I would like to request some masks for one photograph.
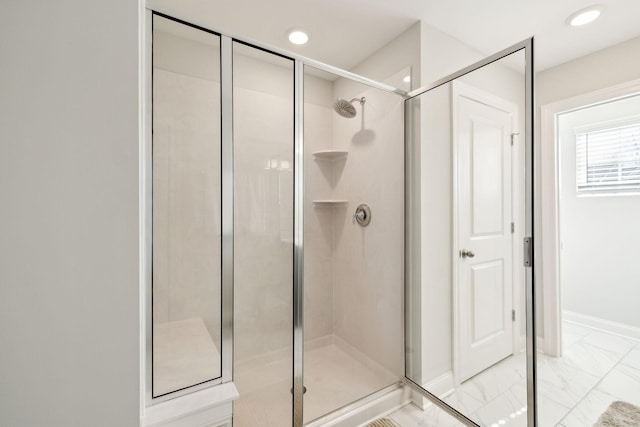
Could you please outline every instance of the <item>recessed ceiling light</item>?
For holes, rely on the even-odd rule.
[[[309,37],[307,33],[300,29],[292,29],[288,31],[288,38],[291,43],[298,45],[303,45],[307,43],[309,39]]]
[[[576,27],[585,25],[590,23],[597,19],[601,14],[604,7],[600,5],[595,5],[587,8],[582,9],[574,13],[567,18],[566,22],[570,25]]]
[[[412,82],[411,81],[411,77],[412,76],[408,75],[403,78],[403,82],[408,83]]]

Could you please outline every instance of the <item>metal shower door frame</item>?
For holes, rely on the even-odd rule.
[[[397,95],[406,100],[422,94],[524,48],[526,59],[525,127],[526,131],[526,214],[525,236],[533,236],[533,77],[533,38],[528,39],[420,89],[408,93],[402,90],[336,67],[234,34],[222,32],[192,24],[147,6],[147,21],[155,14],[219,35],[221,39],[221,76],[222,176],[222,268],[222,374],[220,380],[210,383],[210,387],[233,380],[233,302],[234,228],[233,209],[234,205],[233,188],[234,176],[233,153],[233,41],[273,54],[294,60],[294,188],[293,297],[293,364],[292,368],[293,402],[292,425],[296,427],[303,427],[304,299],[304,165],[303,161],[304,145],[304,67],[308,66],[389,93]],[[141,293],[145,300],[142,323],[145,333],[141,336],[146,387],[144,405],[148,406],[204,388],[204,386],[190,388],[161,399],[150,398],[148,394],[151,372],[151,295],[148,279],[149,267],[147,260],[151,237],[148,232],[142,237],[140,250],[142,261]],[[536,397],[534,301],[534,283],[533,268],[528,268],[526,276],[527,320],[527,385],[528,407],[529,426],[536,426]],[[151,128],[149,112],[146,110],[145,133],[141,147],[141,194],[146,193],[141,208],[141,224],[147,224],[151,216],[149,195],[150,169],[144,158],[148,153]],[[404,376],[401,381],[428,398],[448,412],[470,425],[475,424]],[[144,104],[147,109],[151,107],[150,88],[145,86]],[[145,72],[149,73],[151,68],[150,45],[144,61]],[[408,141],[405,110],[405,149]],[[533,267],[533,248],[531,244],[530,267]]]
[[[233,149],[234,145],[233,124],[233,46],[235,42],[272,54],[292,60],[294,64],[294,204],[293,283],[293,359],[292,373],[293,393],[293,427],[303,427],[304,299],[304,134],[304,67],[308,66],[355,82],[406,98],[408,94],[402,90],[327,64],[241,36],[197,25],[174,16],[159,9],[147,6],[145,19],[146,39],[143,66],[146,75],[151,75],[152,65],[152,16],[156,15],[216,35],[220,37],[221,99],[221,159],[222,265],[222,290],[221,311],[222,323],[221,374],[220,378],[157,398],[151,397],[152,355],[151,333],[152,329],[152,298],[150,282],[150,262],[151,235],[147,227],[151,220],[151,169],[147,159],[151,145],[151,80],[145,81],[143,100],[145,111],[144,137],[141,146],[141,164],[140,189],[145,201],[141,205],[141,222],[145,231],[141,240],[140,251],[142,262],[141,293],[144,297],[142,349],[142,356],[144,367],[144,406],[148,407],[181,396],[233,381],[233,333],[234,229],[234,172]]]
[[[534,246],[534,223],[533,219],[534,205],[534,182],[533,178],[534,162],[534,69],[534,38],[531,37],[462,69],[426,86],[410,92],[404,102],[417,97],[514,53],[523,50],[525,54],[525,216],[523,264],[526,272],[525,303],[526,311],[527,409],[527,426],[538,427],[537,404],[537,385],[535,303]],[[410,260],[407,255],[410,251],[407,226],[410,204],[407,189],[411,187],[410,177],[406,172],[406,166],[409,162],[411,135],[409,124],[410,116],[405,107],[405,348],[407,348],[406,338],[407,324],[410,320],[407,309],[409,305],[407,288],[410,269]],[[415,382],[407,377],[406,372],[407,361],[405,358],[405,384],[463,423],[472,427],[478,427],[476,423],[460,412],[447,404]]]

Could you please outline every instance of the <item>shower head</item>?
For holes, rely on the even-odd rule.
[[[335,101],[334,106],[334,110],[341,116],[347,118],[351,118],[355,117],[357,113],[355,108],[352,103],[355,101],[359,101],[362,106],[366,102],[364,97],[360,98],[354,98],[349,101],[341,98]]]

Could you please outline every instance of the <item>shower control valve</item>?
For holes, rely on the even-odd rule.
[[[371,219],[371,211],[368,205],[364,204],[360,204],[357,208],[353,216],[353,223],[357,223],[362,226],[366,226],[370,223]]]

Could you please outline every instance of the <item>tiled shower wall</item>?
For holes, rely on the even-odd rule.
[[[333,334],[334,327],[333,256],[333,208],[314,206],[313,199],[333,199],[333,171],[335,167],[340,167],[341,161],[334,162],[314,159],[312,152],[333,149],[332,128],[334,112],[332,107],[333,103],[332,92],[333,82],[305,73],[304,130],[304,171],[305,177],[304,222],[304,276],[305,342]]]
[[[334,97],[348,99],[365,96],[366,100],[364,107],[355,101],[358,116],[349,120],[333,114],[333,146],[350,152],[343,168],[335,170],[335,193],[338,198],[348,200],[347,209],[334,209],[333,261],[334,319],[334,334],[400,378],[403,373],[403,231],[404,170],[403,115],[403,101],[401,97],[341,79],[334,84]],[[360,203],[366,203],[371,209],[371,223],[365,227],[353,222],[353,214]],[[398,87],[403,87],[403,78],[410,74],[410,67],[388,78],[386,83]]]

